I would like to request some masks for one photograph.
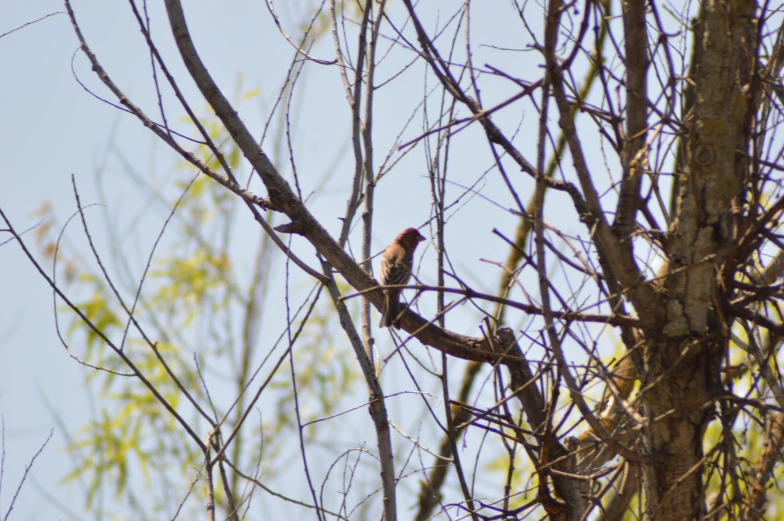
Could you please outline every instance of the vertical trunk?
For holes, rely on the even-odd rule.
[[[651,424],[646,437],[646,450],[656,461],[656,465],[645,468],[645,487],[650,519],[668,521],[700,519],[704,511],[704,492],[701,460],[703,456],[702,441],[705,427],[710,419],[710,409],[703,406],[709,401],[714,379],[710,373],[711,362],[705,345],[698,342],[682,345],[651,342],[647,348],[660,353],[646,353],[646,363],[649,374],[665,375],[646,394],[647,415]],[[679,346],[686,354],[676,362]],[[656,377],[652,376],[643,385],[652,384]]]
[[[704,515],[703,434],[712,416],[711,398],[720,388],[718,374],[728,335],[728,327],[716,302],[720,301],[722,288],[718,274],[734,244],[746,166],[745,153],[750,134],[751,86],[755,52],[754,1],[704,0],[695,32],[695,66],[696,99],[693,112],[687,121],[686,170],[680,182],[676,209],[669,234],[669,276],[664,285],[661,328],[646,332],[648,340],[645,350],[646,377],[643,386],[650,386],[644,395],[647,416],[651,424],[645,440],[647,450],[658,464],[645,469],[645,484],[650,518],[656,520],[700,519]]]

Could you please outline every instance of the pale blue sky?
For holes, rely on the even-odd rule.
[[[132,218],[146,202],[135,197],[115,155],[107,154],[108,143],[114,143],[134,168],[166,186],[179,159],[159,145],[152,134],[131,117],[93,98],[78,85],[71,72],[71,61],[78,44],[66,14],[58,14],[0,39],[0,117],[0,150],[3,161],[0,171],[0,206],[20,231],[38,222],[31,214],[49,200],[62,222],[75,211],[70,175],[78,182],[83,204],[95,203],[94,173],[102,170],[111,214],[144,238],[156,235],[162,216],[152,211],[137,224]],[[56,434],[35,465],[10,519],[66,519],[70,516],[44,499],[36,484],[74,513],[84,514],[80,489],[58,484],[72,466],[49,406],[73,431],[89,419],[84,369],[69,358],[55,335],[51,292],[14,243],[0,247],[0,410],[5,420],[5,468],[0,513],[4,515],[27,463],[53,428]],[[262,1],[240,0],[213,1],[191,0],[183,3],[194,40],[211,74],[231,98],[241,76],[243,90],[262,89],[263,97],[243,103],[239,114],[258,136],[293,55],[290,45],[280,36]],[[113,79],[133,101],[158,120],[148,55],[125,0],[74,0],[74,9],[89,44]],[[295,150],[304,193],[309,193],[350,138],[347,106],[337,68],[311,65],[303,81],[299,119],[295,125]],[[504,210],[515,206],[497,174],[490,174],[479,189],[501,207],[475,197],[449,222],[450,255],[465,277],[479,289],[493,292],[498,268],[481,260],[503,261],[508,248],[490,232],[495,228],[512,237],[518,220]],[[374,233],[377,252],[403,227],[423,225],[431,213],[425,160],[421,148],[405,158],[379,186]],[[419,63],[377,94],[376,159],[381,159],[423,95],[423,67]],[[493,0],[473,12],[477,41],[503,48],[525,49],[528,40],[518,21],[508,16],[507,0]],[[455,137],[451,178],[468,186],[490,166],[487,141],[472,127]],[[310,208],[336,236],[352,172],[352,153],[343,154],[336,177]],[[476,48],[475,65],[489,63],[525,80],[539,77],[537,53],[502,51],[488,45]],[[65,7],[58,0],[6,0],[0,3],[0,34]],[[161,1],[150,2],[153,30],[161,50],[195,108],[205,107],[185,73],[171,42]],[[510,134],[523,123],[515,144],[535,163],[537,113],[521,101],[495,116]],[[584,233],[564,197],[551,193],[555,203],[551,220],[569,232]],[[488,107],[517,91],[507,79],[485,82],[483,100]],[[85,57],[77,53],[74,66],[80,79],[102,96],[112,98],[90,70]],[[402,52],[392,55],[378,73],[387,78],[411,57]],[[479,335],[475,314],[463,313],[472,320],[454,321],[454,327],[466,334]],[[525,203],[533,183],[516,170],[510,172]],[[295,237],[294,248],[310,265],[317,266],[311,247]],[[431,247],[425,254],[423,282],[435,282]],[[334,58],[330,38],[312,51],[320,59]],[[457,2],[427,2],[429,9],[445,8],[441,25],[452,12]],[[421,112],[405,135],[407,141],[422,132]],[[239,224],[251,238],[259,237],[259,230],[249,219]],[[583,137],[599,162],[597,134]],[[77,224],[68,235],[77,244],[84,243]],[[169,121],[183,115],[172,103]],[[390,6],[402,21],[397,2]],[[449,189],[454,196],[461,192],[458,186]],[[505,17],[494,16],[503,5]]]

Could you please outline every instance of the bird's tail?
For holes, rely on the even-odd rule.
[[[398,298],[396,298],[388,292],[384,292],[384,303],[382,307],[382,316],[379,324],[379,328],[388,328],[393,326],[398,329],[400,328],[398,318],[400,314],[400,307]]]

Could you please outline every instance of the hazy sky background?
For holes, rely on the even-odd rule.
[[[77,41],[66,14],[58,14],[0,39],[0,152],[0,206],[20,232],[40,221],[32,214],[48,200],[63,223],[76,209],[70,177],[74,174],[84,206],[97,201],[95,174],[101,172],[109,209],[132,244],[148,249],[166,215],[157,211],[139,212],[147,206],[126,176],[120,159],[165,189],[183,177],[180,159],[166,149],[136,119],[94,98],[77,83],[71,69]],[[68,357],[55,332],[51,291],[15,243],[0,246],[0,409],[5,421],[5,472],[0,500],[0,516],[6,512],[26,465],[53,429],[53,439],[37,460],[9,519],[64,519],[84,515],[84,499],[79,487],[59,483],[72,466],[56,417],[72,432],[87,423],[91,405],[84,381],[88,371]],[[212,76],[231,99],[240,84],[243,91],[261,88],[262,96],[243,102],[239,115],[258,136],[291,61],[293,50],[276,29],[262,0],[186,1],[183,6],[197,47]],[[337,68],[309,64],[298,101],[299,120],[294,123],[297,166],[306,195],[338,157],[336,175],[323,192],[316,195],[310,207],[336,237],[345,208],[345,195],[353,173],[353,155],[347,146],[350,134],[347,106]],[[74,0],[74,10],[90,46],[118,86],[153,117],[158,117],[148,54],[126,1],[121,0]],[[499,269],[481,259],[503,262],[509,247],[491,233],[494,227],[512,238],[518,220],[506,210],[515,204],[495,173],[477,186],[483,196],[460,202],[469,205],[451,217],[447,239],[454,264],[478,290],[493,292]],[[375,250],[380,251],[402,227],[424,225],[431,212],[425,159],[421,149],[407,157],[378,185],[374,232]],[[524,50],[528,40],[518,21],[510,18],[507,0],[484,0],[473,16],[475,32],[497,47],[477,47],[476,64],[490,63],[527,80],[539,78],[537,53],[501,51],[510,48]],[[423,68],[419,62],[378,94],[376,156],[379,160],[389,148],[423,93]],[[453,179],[470,185],[489,168],[486,140],[471,128],[455,140]],[[172,43],[161,1],[150,1],[150,16],[159,47],[194,107],[205,113],[205,104],[186,75]],[[58,0],[7,0],[0,3],[0,34],[64,8]],[[537,114],[520,103],[495,116],[511,131],[523,124],[515,142],[533,163]],[[80,52],[74,59],[76,74],[91,90],[114,102],[110,93],[100,84]],[[564,198],[562,209],[547,217],[566,231],[583,233]],[[515,92],[508,80],[496,80],[482,92],[487,106]],[[421,2],[423,11],[444,9],[441,25],[457,6],[457,2]],[[479,335],[475,313],[469,321],[455,320],[452,325],[461,333]],[[525,203],[533,184],[517,171],[510,172]],[[386,78],[407,62],[399,52],[379,72]],[[238,224],[251,242],[260,239],[259,228],[249,218]],[[311,247],[294,237],[294,247],[308,263],[317,266]],[[435,273],[426,264],[435,257],[429,247],[423,260],[423,282],[435,283]],[[320,59],[334,58],[330,37],[312,51]],[[80,223],[73,223],[66,236],[77,245],[83,243]],[[405,134],[408,141],[422,132],[420,113]],[[584,137],[600,162],[597,134]],[[296,10],[277,7],[288,21],[297,19]],[[170,103],[170,118],[184,114]],[[102,214],[96,211],[94,224],[100,231]],[[31,247],[35,245],[33,233],[24,236]],[[390,5],[402,21],[397,3]],[[296,24],[287,29],[298,36]],[[144,257],[132,261],[143,267]],[[254,191],[266,195],[257,184]]]

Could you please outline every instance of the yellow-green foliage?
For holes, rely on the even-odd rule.
[[[131,476],[142,476],[147,489],[164,490],[168,479],[193,481],[203,465],[203,455],[178,421],[142,383],[96,331],[100,331],[135,364],[138,371],[182,419],[205,440],[210,428],[185,395],[186,391],[213,420],[224,420],[224,437],[231,433],[272,364],[266,364],[244,394],[240,393],[268,351],[276,359],[287,347],[286,335],[273,351],[274,339],[286,330],[285,322],[262,321],[274,307],[264,307],[269,289],[280,282],[284,258],[270,241],[259,239],[252,258],[233,258],[234,244],[245,239],[233,231],[234,216],[242,203],[206,176],[195,177],[192,167],[182,164],[175,174],[175,180],[155,194],[167,213],[177,205],[165,228],[151,259],[149,241],[141,248],[136,265],[128,257],[126,248],[98,246],[99,254],[123,300],[122,305],[102,272],[88,255],[63,240],[58,251],[58,269],[66,273],[64,288],[94,327],[90,327],[64,305],[58,307],[61,328],[73,354],[86,363],[109,370],[88,372],[87,383],[100,399],[93,419],[73,435],[68,448],[78,462],[62,480],[87,483],[87,508],[99,508],[98,496],[104,483],[111,483],[116,497],[135,505],[139,482]],[[357,376],[352,369],[353,354],[344,341],[337,341],[333,305],[323,296],[308,320],[292,352],[303,423],[338,412],[342,397],[350,395]],[[254,461],[263,450],[262,470],[268,477],[283,468],[281,448],[296,428],[292,411],[292,381],[285,362],[254,408],[271,412],[262,416],[263,445],[259,444],[259,418],[252,414],[232,443],[231,456]],[[242,155],[214,116],[202,121],[236,175],[243,175]],[[36,232],[40,249],[53,259],[59,227],[50,206],[45,204],[38,213],[44,219]],[[222,170],[215,155],[203,145],[192,151],[215,170]],[[169,511],[172,506],[156,495],[156,509]],[[299,326],[305,311],[293,320],[292,335]],[[205,490],[196,486],[192,493],[201,498]],[[228,410],[239,395],[239,409]],[[125,310],[133,308],[134,324]],[[224,493],[216,486],[218,504]],[[248,329],[257,332],[251,338],[245,336]],[[258,96],[258,91],[251,91],[244,98]],[[313,430],[304,429],[306,437],[314,435]]]

